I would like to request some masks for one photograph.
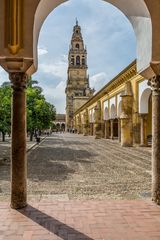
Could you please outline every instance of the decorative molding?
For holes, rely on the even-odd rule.
[[[26,74],[22,72],[17,72],[13,73],[10,73],[9,76],[10,81],[11,79],[12,87],[13,89],[19,91],[23,91],[27,86],[28,77],[27,74]]]
[[[6,15],[5,24],[5,43],[6,47],[10,52],[10,53],[14,55],[18,53],[18,52],[22,47],[23,44],[22,41],[23,32],[22,34],[23,16],[23,0],[5,0],[5,17]]]
[[[159,77],[158,75],[154,77],[148,81],[148,85],[151,87],[152,91],[159,92],[160,92],[160,75]]]

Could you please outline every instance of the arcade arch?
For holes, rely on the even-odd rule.
[[[151,144],[152,138],[152,103],[151,88],[148,87],[146,83],[148,81],[144,81],[144,82],[139,84],[139,111],[141,122],[141,146],[146,146],[149,144]]]
[[[0,22],[1,37],[0,46],[0,64],[10,75],[13,87],[13,105],[12,128],[12,197],[11,206],[14,208],[20,208],[25,206],[27,193],[26,188],[26,142],[25,135],[26,137],[25,127],[26,111],[25,90],[27,80],[26,74],[31,75],[36,71],[38,66],[37,55],[37,46],[39,34],[42,25],[49,13],[62,3],[66,2],[66,0],[57,0],[53,1],[49,0],[24,0],[23,5],[21,1],[15,1],[13,7],[4,0],[0,0],[1,7],[0,12],[1,17]],[[152,101],[154,118],[153,119],[153,154],[152,158],[153,164],[153,177],[152,194],[153,200],[160,204],[160,197],[159,193],[160,185],[160,137],[159,139],[160,128],[159,124],[160,120],[160,114],[158,114],[160,107],[160,39],[159,35],[160,23],[160,4],[159,0],[149,1],[151,0],[140,0],[136,1],[130,0],[105,0],[121,10],[132,24],[137,40],[137,63],[138,71],[142,73],[147,79],[151,79],[150,81],[153,91]],[[16,24],[13,24],[15,15],[11,13],[18,14],[19,18],[17,20]],[[22,33],[22,29],[26,29]],[[19,173],[17,177],[17,172]]]

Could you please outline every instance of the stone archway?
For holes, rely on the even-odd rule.
[[[39,0],[31,1],[33,0],[15,1],[16,9],[16,13],[21,12],[23,7],[24,18],[23,20],[20,13],[19,16],[16,27],[10,22],[14,20],[14,14],[10,19],[11,21],[7,21],[7,25],[5,22],[5,16],[10,14],[13,10],[11,5],[7,7],[6,1],[10,2],[13,0],[0,0],[1,9],[0,10],[1,19],[0,24],[0,29],[2,33],[0,47],[0,63],[6,70],[10,71],[14,69],[16,60],[14,56],[14,63],[12,57],[13,53],[17,57],[21,57],[17,63],[19,62],[19,70],[27,72],[29,74],[33,74],[37,68],[37,45],[40,29],[48,14],[61,4],[67,2],[67,0],[57,0],[53,1],[47,0]],[[136,1],[128,0],[103,0],[116,7],[128,18],[133,27],[137,40],[137,63],[139,72],[144,72],[142,73],[151,78],[154,74],[152,68],[157,74],[160,70],[158,67],[160,64],[160,39],[157,31],[160,27],[160,21],[158,21],[160,15],[159,0],[155,0],[153,4],[150,0],[140,0]],[[15,39],[8,37],[15,31],[17,31],[17,38]],[[6,36],[5,30],[10,29],[13,30]],[[22,34],[22,25],[25,26],[26,31]],[[28,13],[30,13],[30,17],[28,19]],[[10,57],[6,62],[6,57]]]
[[[116,107],[113,103],[110,108],[110,119],[115,119],[117,114],[116,113]]]
[[[104,135],[105,139],[109,139],[110,135],[110,123],[109,118],[110,120],[109,115],[109,110],[107,106],[106,106],[104,110],[104,124],[105,122],[104,126],[105,130],[105,134]],[[108,105],[108,102],[107,103]]]
[[[118,121],[118,138],[120,144],[121,142],[121,121],[120,117],[122,112],[122,100],[119,100],[118,105],[117,113]]]
[[[44,21],[51,11],[67,0],[57,0],[53,1],[49,0],[20,0],[16,1],[10,0],[0,0],[0,29],[1,33],[0,50],[0,64],[10,75],[10,79],[13,86],[13,99],[12,132],[12,208],[20,208],[25,206],[27,193],[26,188],[26,138],[26,114],[25,110],[26,106],[26,98],[25,91],[27,79],[27,75],[25,74],[31,75],[36,71],[38,66],[37,61],[37,44],[40,30]],[[138,71],[142,73],[150,82],[153,92],[152,96],[153,114],[153,152],[152,156],[153,172],[153,185],[152,183],[153,200],[160,204],[160,137],[160,128],[159,124],[160,120],[160,41],[159,33],[160,25],[160,4],[159,0],[149,1],[151,0],[139,0],[135,1],[131,0],[105,0],[121,10],[129,20],[133,27],[137,40],[137,61]],[[17,175],[17,168],[19,174]]]
[[[110,107],[110,135],[111,139],[114,139],[114,135],[118,135],[114,133],[118,132],[118,121],[115,121],[117,115],[116,108],[115,104],[112,104]],[[116,130],[117,127],[117,132]]]
[[[138,2],[137,2],[130,0],[103,0],[113,5],[119,9],[129,20],[133,27],[137,40],[137,63],[138,69],[140,72],[144,72],[144,74],[149,74],[148,70],[149,70],[148,68],[150,64],[152,56],[152,27],[151,18],[148,6],[147,5],[147,1],[142,0],[138,0]],[[34,33],[33,40],[33,47],[34,53],[33,51],[34,61],[34,67],[36,70],[37,66],[37,44],[40,30],[42,25],[46,18],[49,14],[52,11],[58,6],[63,3],[67,1],[65,0],[58,0],[54,1],[46,0],[41,0],[37,6],[37,8],[35,13],[34,30],[33,28]],[[145,73],[144,70],[147,70]],[[151,70],[150,73],[151,75]]]
[[[104,120],[109,120],[109,111],[107,106],[104,111]]]
[[[151,105],[150,107],[151,101],[151,90],[148,86],[147,88],[140,92],[139,101],[139,111],[140,119],[141,125],[140,123],[141,135],[141,139],[140,137],[141,142],[141,146],[147,146],[148,144],[148,139],[151,143],[152,133],[152,129],[151,124],[152,126],[151,113]]]
[[[139,106],[139,113],[142,114],[148,114],[149,104],[149,99],[151,94],[151,90],[150,88],[146,88],[143,92],[140,97]]]

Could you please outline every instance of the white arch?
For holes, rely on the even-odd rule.
[[[94,108],[90,110],[90,115],[89,113],[90,119],[90,123],[94,123],[95,122],[94,113]]]
[[[141,72],[145,69],[147,69],[150,64],[152,55],[152,26],[151,21],[150,14],[144,0],[135,0],[137,1],[129,0],[103,0],[111,4],[120,9],[129,20],[133,27],[136,36],[137,42],[137,61],[138,71]],[[49,13],[58,6],[69,0],[40,0],[39,4],[36,11],[35,15],[33,39],[33,49],[34,63],[35,71],[38,63],[37,58],[37,46],[39,34],[42,25]]]
[[[151,95],[151,90],[152,89],[148,88],[144,90],[140,98],[140,102],[139,107],[140,105],[139,112],[141,114],[147,114],[149,111],[149,99]]]
[[[114,104],[112,104],[110,110],[110,119],[115,119],[117,116],[116,112],[116,108]]]
[[[117,114],[117,115],[119,119],[122,112],[122,100],[121,100],[118,105]]]
[[[104,111],[104,120],[109,120],[109,110],[107,106]]]

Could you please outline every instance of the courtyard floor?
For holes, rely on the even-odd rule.
[[[122,148],[116,140],[104,140],[106,139],[95,140],[94,137],[85,137],[81,135],[67,134],[54,134],[54,135],[44,140],[38,147],[33,149],[28,155],[28,190],[29,196],[32,201],[32,196],[38,200],[46,196],[55,200],[84,199],[136,199],[150,197],[151,179],[151,148],[142,148],[138,147],[128,148]],[[8,161],[0,165],[0,200],[8,200],[10,192],[10,164]]]
[[[150,201],[151,174],[151,149],[138,147],[128,148],[121,148],[118,142],[104,139],[96,140],[92,137],[84,137],[80,135],[64,134],[55,134],[43,140],[38,147],[35,146],[28,154],[28,199],[29,205],[22,210],[17,211],[9,208],[10,194],[10,161],[4,161],[0,166],[0,240],[46,240],[50,239],[75,240],[160,240],[160,208]],[[7,148],[5,153],[7,157],[8,152]],[[0,152],[2,147],[0,143]]]

